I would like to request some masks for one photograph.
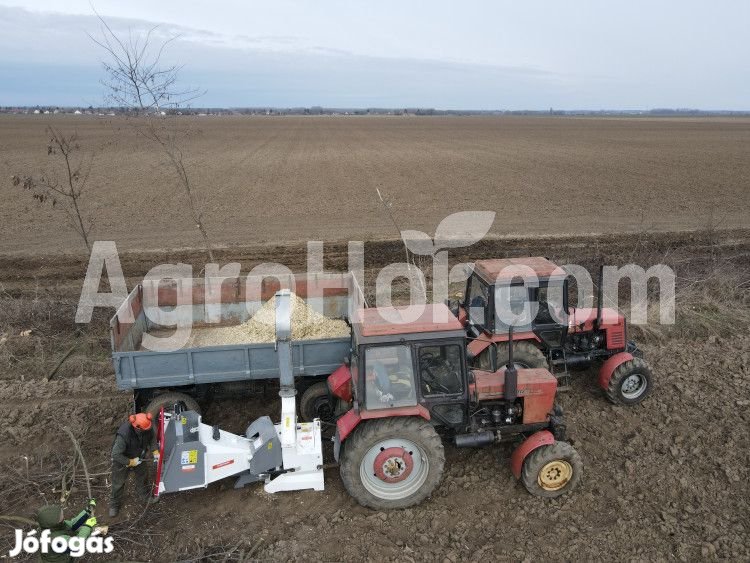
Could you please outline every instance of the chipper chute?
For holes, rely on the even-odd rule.
[[[213,482],[229,477],[236,477],[235,489],[261,480],[267,492],[309,489],[324,490],[324,483],[320,421],[301,423],[297,421],[294,381],[292,369],[290,291],[284,290],[276,293],[276,335],[280,377],[281,423],[275,424],[266,415],[251,423],[242,437],[203,423],[200,415],[193,411],[176,412],[172,414],[162,413],[160,423],[162,438],[160,442],[161,455],[156,494],[167,493],[204,487]]]

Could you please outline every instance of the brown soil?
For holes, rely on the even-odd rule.
[[[218,245],[304,240],[369,240],[394,236],[393,227],[376,199],[376,187],[392,198],[401,227],[432,232],[443,217],[460,210],[497,210],[493,234],[572,234],[694,229],[717,223],[724,227],[747,227],[750,214],[750,119],[579,119],[511,117],[230,117],[182,118],[179,125],[192,130],[184,144],[188,170],[198,191],[203,194],[206,227]],[[187,213],[185,198],[159,152],[136,136],[127,120],[78,116],[5,116],[0,116],[0,170],[3,203],[0,213],[0,253],[79,252],[83,244],[64,226],[61,212],[37,207],[29,193],[10,185],[9,175],[54,170],[54,161],[47,156],[45,128],[50,123],[67,131],[77,130],[83,147],[98,150],[83,206],[96,220],[94,239],[117,241],[120,250],[197,247],[201,240]]]
[[[715,558],[750,559],[750,440],[745,430],[750,423],[750,323],[741,324],[749,309],[750,235],[739,232],[706,232],[687,235],[649,235],[625,237],[488,241],[457,257],[545,254],[559,263],[575,261],[585,265],[634,261],[646,266],[662,259],[674,267],[678,276],[678,326],[670,333],[635,331],[655,372],[655,394],[634,409],[607,404],[591,373],[581,373],[561,399],[576,446],[585,463],[584,481],[572,495],[551,501],[531,497],[509,472],[509,447],[459,450],[447,444],[446,476],[432,498],[416,508],[382,514],[360,507],[345,493],[336,468],[326,470],[326,491],[266,495],[258,485],[235,491],[230,483],[213,485],[206,490],[168,496],[145,512],[132,500],[111,527],[119,559],[170,560],[178,558],[239,559],[240,554],[263,560],[555,560],[580,559],[647,560]],[[115,389],[106,330],[107,311],[98,312],[92,325],[78,328],[71,322],[86,261],[50,257],[0,258],[0,331],[8,338],[0,347],[0,406],[4,419],[0,433],[1,513],[25,516],[59,494],[61,468],[73,458],[60,424],[68,425],[79,438],[94,476],[93,487],[105,515],[108,490],[107,459],[114,429],[129,412],[131,397]],[[249,421],[262,414],[277,415],[279,407],[275,388],[257,389],[252,398],[215,401],[205,413],[205,420],[241,434]],[[304,263],[303,247],[295,245],[283,248],[257,247],[226,251],[222,259],[242,261],[243,268],[273,256],[298,271]],[[135,280],[154,263],[163,260],[201,262],[200,252],[133,254],[122,257],[126,275]],[[399,243],[374,244],[369,247],[367,279],[373,278],[371,268],[399,258]],[[50,383],[44,377],[73,342],[79,346]],[[85,486],[78,470],[68,512],[85,498]],[[331,245],[331,267],[346,267],[345,245]],[[0,553],[9,548],[10,527],[2,527]],[[693,322],[720,311],[721,320],[698,326]],[[18,336],[25,329],[32,329],[31,336]]]

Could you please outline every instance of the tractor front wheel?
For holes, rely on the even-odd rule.
[[[442,442],[434,428],[425,420],[415,417],[395,417],[368,421],[358,426],[344,444],[341,456],[340,472],[343,483],[350,495],[362,505],[376,510],[397,509],[409,507],[418,504],[428,497],[441,480],[445,460]]]
[[[636,357],[624,362],[615,369],[608,383],[606,394],[609,400],[614,403],[629,406],[637,404],[644,400],[649,393],[652,387],[652,375],[651,370],[645,360]]]
[[[580,480],[583,470],[583,465],[579,455],[571,445],[566,442],[557,441],[552,444],[541,446],[530,453],[524,461],[521,476],[521,480],[525,487],[532,495],[549,498],[554,498],[562,495],[574,489]]]

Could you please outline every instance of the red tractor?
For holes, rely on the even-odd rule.
[[[529,302],[538,308],[536,316],[521,327],[515,326],[514,342],[516,366],[524,368],[549,368],[566,386],[569,380],[568,367],[584,368],[596,362],[602,362],[599,372],[599,383],[612,403],[631,405],[641,402],[652,389],[652,376],[650,368],[633,342],[628,341],[625,317],[618,310],[602,307],[602,286],[600,274],[597,308],[581,308],[568,305],[569,276],[560,268],[544,257],[477,260],[467,281],[463,302],[453,304],[452,309],[465,328],[470,339],[468,354],[472,365],[485,369],[506,363],[509,355],[507,320],[502,318],[497,308],[504,305],[509,311],[520,310]]]
[[[441,479],[444,463],[443,437],[459,447],[483,446],[508,441],[519,442],[511,457],[511,470],[531,494],[554,498],[573,489],[581,478],[582,462],[576,451],[566,440],[561,410],[555,405],[557,378],[547,368],[516,369],[511,346],[508,365],[495,370],[473,369],[468,366],[466,329],[444,304],[396,308],[359,309],[353,322],[351,356],[327,379],[328,389],[345,411],[337,420],[334,451],[346,489],[360,504],[376,509],[403,508],[417,504],[430,495]],[[405,322],[392,322],[394,314]]]

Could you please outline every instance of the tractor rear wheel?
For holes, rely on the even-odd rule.
[[[636,357],[624,362],[615,369],[609,381],[606,391],[606,395],[611,402],[628,406],[634,405],[640,403],[649,394],[652,387],[652,375],[651,370],[646,361]]]
[[[567,442],[556,441],[552,444],[541,446],[530,453],[523,462],[521,480],[527,490],[533,495],[548,498],[554,498],[562,495],[574,489],[580,480],[583,470],[583,464],[576,450]]]
[[[378,510],[405,508],[419,503],[429,496],[441,480],[445,459],[442,441],[432,425],[419,417],[394,417],[367,421],[356,428],[343,445],[343,451],[341,455],[340,472],[343,483],[349,494],[363,506]]]
[[[513,348],[514,363],[517,369],[536,368],[548,368],[548,364],[547,359],[544,353],[532,343],[527,341],[514,341]],[[497,369],[507,365],[509,356],[508,343],[499,343],[497,346]],[[491,366],[490,359],[491,347],[488,347],[476,358],[475,363],[476,367],[483,370],[490,370]]]
[[[170,413],[174,412],[174,405],[177,404],[184,410],[194,411],[201,415],[201,410],[196,400],[192,397],[186,394],[177,392],[167,392],[157,396],[151,400],[145,408],[145,412],[151,413],[154,421],[159,414],[161,408],[163,407],[166,413]]]

